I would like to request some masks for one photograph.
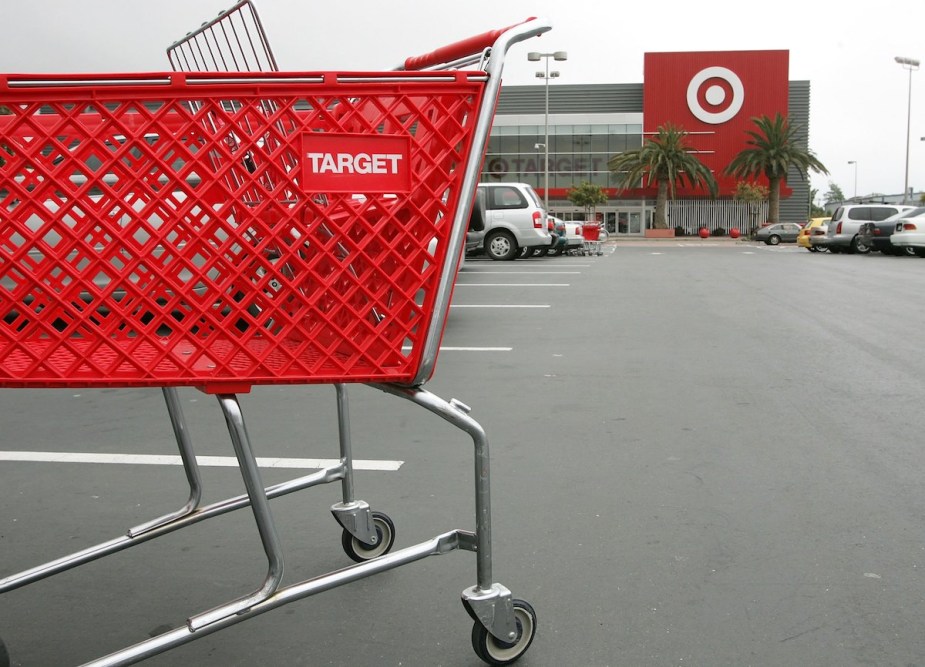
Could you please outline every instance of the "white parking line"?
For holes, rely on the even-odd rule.
[[[490,274],[497,275],[573,275],[581,275],[580,271],[513,271],[482,271],[472,272],[482,275],[486,275]]]
[[[0,451],[0,461],[111,464],[148,465],[182,465],[181,458],[177,455],[104,454],[31,451]],[[256,457],[257,465],[262,468],[276,468],[319,469],[338,465],[339,459],[280,458],[264,457]],[[377,460],[354,460],[353,467],[358,470],[387,471],[396,471],[403,465],[403,461]],[[237,467],[238,463],[236,457],[210,456],[196,456],[198,464],[205,467]]]
[[[456,287],[468,287],[472,286],[485,287],[569,287],[570,283],[533,283],[529,284],[507,283],[465,283],[457,282]]]
[[[508,352],[514,349],[511,347],[485,347],[457,346],[453,347],[449,346],[440,346],[439,352],[451,351],[482,352]],[[402,346],[402,352],[408,352],[412,350],[412,346]]]
[[[550,304],[451,304],[451,308],[550,308]]]

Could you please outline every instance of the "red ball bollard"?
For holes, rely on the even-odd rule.
[[[732,228],[729,233],[729,236],[734,239],[735,239],[739,238],[740,234],[740,230],[737,228]]]
[[[699,236],[703,239],[704,239],[708,238],[710,233],[708,229],[703,227],[699,229]]]

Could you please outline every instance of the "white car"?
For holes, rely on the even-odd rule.
[[[866,222],[877,222],[914,208],[908,205],[883,204],[840,205],[833,214],[824,237],[811,237],[812,244],[826,247],[832,253],[842,252],[864,254],[870,251],[870,247],[864,244],[859,235],[861,225]]]
[[[522,183],[482,183],[478,184],[477,195],[484,207],[482,230],[471,228],[467,234],[466,247],[467,251],[483,250],[486,255],[494,260],[511,260],[518,256],[522,248],[536,249],[552,247],[553,239],[547,225],[547,217],[542,202],[530,185]]]
[[[911,248],[914,254],[918,257],[925,257],[925,213],[915,217],[905,218],[896,223],[895,231],[890,237],[890,242],[894,247],[901,248]]]

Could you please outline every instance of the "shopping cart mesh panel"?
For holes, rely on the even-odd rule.
[[[267,383],[410,381],[418,369],[438,290],[465,165],[470,156],[474,122],[485,80],[461,73],[407,73],[351,78],[327,75],[216,75],[202,81],[175,74],[148,81],[88,83],[76,76],[58,82],[25,85],[7,76],[0,82],[0,386],[202,386],[215,391]]]

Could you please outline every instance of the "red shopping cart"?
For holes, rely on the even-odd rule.
[[[583,240],[583,254],[602,256],[602,242],[600,238],[601,229],[599,223],[593,222],[584,222],[581,228]]]
[[[90,665],[131,664],[304,597],[433,555],[459,549],[476,552],[476,584],[461,594],[473,622],[473,648],[484,662],[506,665],[523,655],[535,636],[535,611],[492,578],[488,440],[463,403],[444,400],[422,388],[434,371],[508,48],[551,27],[535,18],[517,26],[488,32],[405,62],[400,69],[386,72],[278,72],[272,54],[252,72],[208,72],[207,63],[191,64],[183,72],[44,76],[0,74],[0,172],[0,388],[161,388],[190,485],[189,499],[178,511],[128,530],[123,536],[0,580],[0,594],[214,516],[250,506],[268,562],[266,576],[253,593],[190,617],[185,625],[111,654]],[[363,382],[435,413],[472,437],[477,468],[475,530],[450,530],[425,542],[392,552],[395,530],[391,518],[354,497],[346,386]],[[236,395],[258,384],[332,383],[336,393],[341,458],[336,467],[264,488]],[[343,500],[332,508],[353,566],[282,587],[283,555],[269,500],[333,480],[341,482]],[[178,387],[195,387],[219,400],[246,489],[246,495],[201,507],[201,479],[177,394]],[[254,10],[243,1],[205,28]],[[230,29],[241,53],[255,42]],[[268,47],[255,13],[251,22],[266,54]],[[170,54],[180,57],[199,31]],[[212,59],[226,57],[216,43]]]

